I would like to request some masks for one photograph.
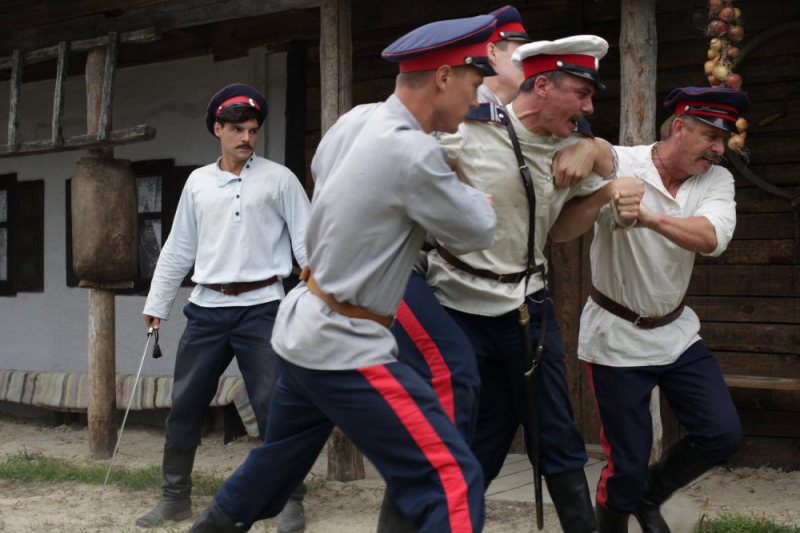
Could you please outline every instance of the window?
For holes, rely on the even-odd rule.
[[[147,294],[160,252],[169,233],[182,189],[191,172],[198,167],[192,166],[174,166],[173,159],[132,162],[131,167],[136,177],[139,246],[138,247],[138,271],[133,290],[116,291],[121,294]],[[67,286],[78,286],[79,281],[72,270],[71,206],[70,184],[72,180],[67,180],[67,192],[66,196],[67,208]],[[191,272],[184,281],[183,285],[191,285]]]
[[[43,279],[44,235],[44,180],[18,182],[15,174],[0,176],[0,296],[12,296],[20,292],[42,292],[44,287]]]

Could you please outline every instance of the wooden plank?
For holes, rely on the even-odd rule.
[[[149,28],[142,30],[123,33],[120,37],[120,42],[126,44],[137,44],[157,41],[162,37],[161,33],[153,28]],[[22,58],[22,64],[25,65],[35,64],[55,58],[60,57],[60,42],[59,44],[30,52],[24,54]],[[108,41],[108,36],[72,42],[70,46],[70,52],[75,53],[83,53],[95,48],[107,45]],[[0,58],[0,71],[11,68],[12,60],[11,56],[4,58]]]
[[[731,322],[765,322],[789,324],[800,324],[800,298],[762,297],[724,296],[689,296],[687,300],[687,305],[696,312],[702,321]]]
[[[790,201],[786,198],[776,196],[758,188],[738,189],[735,198],[737,205],[737,214],[766,213],[792,212],[792,206]],[[780,187],[791,192],[794,187]]]
[[[800,470],[800,439],[745,436],[738,452],[734,455],[729,463],[729,467],[754,467],[769,466],[773,468],[781,468],[787,471]]]
[[[14,50],[12,57],[10,92],[9,119],[7,147],[11,152],[17,151],[20,143],[20,133],[19,131],[20,121],[22,69],[19,50]]]
[[[106,459],[111,457],[114,449],[116,438],[115,335],[115,295],[112,290],[96,289],[89,289],[88,324],[88,342],[89,398],[87,412],[87,419],[90,438],[90,451],[93,459]]]
[[[800,379],[770,377],[726,374],[724,377],[726,383],[729,388],[764,389],[772,391],[800,391]],[[795,406],[800,410],[800,403],[794,403]]]
[[[800,296],[800,266],[796,265],[696,265],[693,270],[689,291],[689,295],[696,295],[719,296],[723,295],[736,296],[776,296],[795,297]]]
[[[734,234],[734,239],[781,239],[794,238],[798,229],[798,225],[793,212],[782,212],[780,213],[761,213],[751,214],[743,213],[737,214],[737,225]]]
[[[705,344],[711,351],[732,351],[774,353],[787,354],[800,354],[800,325],[792,324],[764,324],[713,322],[704,322],[701,326],[700,334]]]
[[[800,355],[794,354],[713,351],[724,374],[738,374],[785,378],[800,379]]]
[[[208,0],[176,0],[155,5],[147,5],[125,10],[115,17],[108,17],[103,10],[67,19],[34,26],[24,25],[0,34],[0,51],[16,48],[27,51],[41,49],[54,44],[61,40],[74,41],[92,38],[114,32],[120,33],[154,27],[167,31],[174,29],[185,28],[231,20],[242,19],[293,9],[303,9],[318,6],[320,0],[216,0],[212,2]]]
[[[800,410],[800,390],[792,390],[744,387],[732,387],[729,383],[729,391],[736,407],[742,409],[762,409],[778,411],[796,411]]]
[[[797,164],[791,163],[787,164],[754,164],[748,165],[749,169],[767,182],[777,186],[800,186],[800,177],[797,171]],[[740,172],[736,169],[731,167],[727,167],[732,173],[736,181],[737,190],[742,189],[747,189],[755,187],[753,184],[741,176]],[[800,105],[796,114],[800,112]]]
[[[10,150],[8,146],[0,146],[0,158],[14,157],[66,151],[104,149],[115,146],[148,141],[154,139],[156,135],[156,129],[148,125],[140,125],[129,128],[113,131],[107,140],[99,140],[97,134],[87,134],[65,138],[62,145],[54,146],[51,140],[43,141],[34,141],[21,143],[17,151]]]
[[[108,36],[107,45],[105,53],[105,62],[100,111],[100,115],[97,128],[98,139],[103,140],[107,140],[110,135],[112,120],[112,107],[118,45],[118,36],[115,32],[111,32]]]
[[[739,414],[742,424],[744,434],[749,436],[791,438],[793,439],[800,438],[800,411],[793,412],[789,411],[777,411],[762,409],[739,409]]]
[[[709,257],[697,254],[696,264],[791,264],[800,263],[800,243],[794,239],[765,239],[763,240],[732,240],[723,254],[718,257]]]
[[[63,125],[64,103],[66,88],[66,81],[70,48],[68,43],[62,41],[59,45],[59,50],[55,88],[53,111],[53,117],[51,135],[52,146],[57,147],[63,145]]]

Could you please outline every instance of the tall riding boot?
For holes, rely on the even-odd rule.
[[[597,526],[588,485],[583,469],[552,475],[546,476],[547,487],[557,512],[564,533],[597,533]]]
[[[214,500],[203,513],[194,524],[188,533],[238,533],[248,531],[249,529],[240,524],[234,524],[217,505]]]
[[[596,507],[596,514],[598,529],[599,533],[628,533],[628,525],[630,514],[607,509],[598,504]]]
[[[377,533],[416,533],[415,528],[399,507],[387,488],[384,493],[384,497],[380,511],[378,522]]]
[[[714,466],[699,454],[692,445],[689,438],[685,437],[674,446],[656,463],[649,468],[647,481],[644,493],[634,513],[641,526],[644,533],[670,533],[670,529],[660,513],[660,506],[677,490],[683,487]]]
[[[277,533],[302,533],[305,529],[305,523],[303,501],[307,491],[305,484],[301,483],[294,491],[281,512]]]
[[[153,527],[162,524],[168,520],[177,521],[184,520],[192,516],[191,497],[191,490],[192,486],[191,475],[195,458],[196,448],[182,449],[165,445],[162,462],[162,497],[154,509],[136,520],[136,525],[145,528]]]

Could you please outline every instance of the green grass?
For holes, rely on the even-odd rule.
[[[705,516],[702,517],[696,531],[702,533],[800,533],[800,527],[783,525],[777,524],[763,517],[753,516],[744,516],[736,514],[724,514],[716,518],[710,519]]]
[[[43,482],[48,483],[59,483],[74,482],[102,486],[106,474],[107,466],[78,466],[59,459],[45,456],[40,453],[31,453],[23,450],[15,455],[10,455],[0,462],[0,479],[21,483]],[[127,491],[160,491],[161,477],[160,467],[155,466],[140,468],[113,468],[107,484]],[[223,476],[198,473],[192,475],[193,487],[193,495],[202,496],[212,496],[218,492],[224,481]]]

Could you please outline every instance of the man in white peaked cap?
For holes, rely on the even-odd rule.
[[[539,458],[527,442],[530,459],[539,462],[564,530],[571,533],[596,532],[595,518],[583,468],[587,458],[584,442],[574,423],[566,379],[563,345],[545,284],[545,246],[549,229],[566,200],[602,189],[609,194],[634,194],[623,189],[634,180],[604,181],[602,177],[613,173],[614,158],[609,144],[592,138],[590,133],[575,134],[579,123],[593,112],[592,97],[597,88],[604,88],[596,70],[609,45],[597,36],[576,36],[552,42],[544,41],[521,45],[512,58],[525,75],[520,91],[508,108],[485,104],[472,113],[456,134],[440,136],[449,162],[461,179],[493,197],[498,218],[495,243],[487,250],[457,255],[440,244],[430,254],[426,280],[444,307],[468,337],[477,355],[481,380],[478,421],[472,448],[483,468],[487,486],[497,476],[519,425],[529,426],[524,370],[530,365],[522,348],[523,337],[529,336],[534,351],[540,340],[543,348],[532,381],[540,447]],[[519,139],[520,156],[530,172],[536,207],[529,205],[510,131]],[[526,334],[520,327],[519,313],[526,303],[530,316]]]

